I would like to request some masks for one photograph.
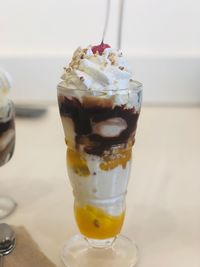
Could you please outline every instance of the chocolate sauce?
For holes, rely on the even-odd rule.
[[[2,166],[10,160],[13,155],[15,146],[15,138],[12,138],[12,139],[3,151],[0,151],[0,167]]]
[[[59,95],[58,100],[60,112],[61,116],[70,118],[73,120],[75,129],[76,137],[76,142],[77,146],[82,145],[84,146],[84,150],[89,154],[97,155],[101,156],[104,152],[114,146],[122,144],[126,144],[131,139],[134,143],[134,137],[137,125],[139,114],[134,108],[126,108],[125,105],[111,107],[97,106],[87,106],[81,103],[78,99],[74,97],[70,98],[64,97],[66,96]],[[96,123],[102,122],[112,118],[121,118],[127,123],[127,128],[123,130],[116,136],[112,137],[108,137],[92,132],[92,126]]]
[[[14,118],[14,114],[10,117],[8,113],[9,120],[5,121],[0,121],[0,166],[2,166],[8,161],[9,161],[13,154],[15,145],[15,129]]]
[[[10,120],[9,120],[5,122],[0,122],[0,136],[6,131],[9,129],[14,127],[14,123],[12,119]]]
[[[68,117],[72,119],[74,123],[76,135],[85,135],[90,134],[92,129],[91,128],[90,119],[87,113],[86,109],[84,109],[79,100],[75,98],[71,99],[61,96],[58,100],[60,112],[61,116]]]

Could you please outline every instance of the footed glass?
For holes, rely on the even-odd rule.
[[[137,261],[137,247],[131,240],[124,236],[120,235],[125,217],[126,206],[125,201],[130,173],[131,168],[132,148],[134,144],[138,118],[140,113],[142,97],[142,84],[134,80],[128,89],[116,90],[93,91],[87,90],[71,89],[64,87],[62,83],[58,85],[58,101],[61,119],[65,135],[65,142],[67,146],[66,159],[68,174],[73,189],[74,199],[74,210],[75,218],[80,234],[73,237],[65,243],[61,255],[64,265],[70,267],[108,266],[123,267],[131,267],[135,265]]]

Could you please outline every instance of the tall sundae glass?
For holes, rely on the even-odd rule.
[[[68,174],[73,189],[74,199],[74,212],[77,225],[81,234],[75,236],[66,242],[62,252],[62,259],[65,266],[82,266],[120,266],[127,267],[134,266],[137,260],[137,249],[133,242],[120,234],[125,216],[125,201],[131,166],[132,147],[135,141],[135,136],[142,98],[142,84],[132,79],[132,74],[128,65],[121,52],[113,49],[108,45],[102,43],[98,46],[90,46],[85,49],[78,48],[75,52],[68,68],[64,68],[62,79],[57,88],[59,109],[65,136],[65,140],[67,147],[66,159]]]
[[[13,103],[8,99],[8,96],[11,85],[10,84],[10,78],[8,73],[0,69],[0,167],[1,167],[8,162],[11,158],[13,154],[15,145],[15,132],[14,115],[15,117],[14,107]],[[9,197],[0,195],[0,219],[2,219],[12,213],[16,206],[16,203]]]

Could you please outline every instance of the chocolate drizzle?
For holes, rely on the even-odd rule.
[[[0,151],[0,167],[4,165],[4,164],[10,160],[14,152],[15,144],[15,138],[12,138],[8,145],[6,147],[3,151]]]
[[[11,120],[9,120],[5,122],[0,122],[0,136],[6,131],[11,128],[14,128],[14,122],[11,118]]]
[[[75,129],[75,131],[78,136],[81,135],[86,135],[91,133],[91,126],[90,122],[89,117],[86,110],[84,109],[78,99],[76,98],[69,99],[69,98],[61,96],[59,99],[59,104],[60,112],[61,116],[68,117],[72,119],[74,123]]]
[[[9,161],[13,154],[15,145],[15,132],[14,117],[12,116],[8,121],[2,122],[1,120],[0,125],[0,166],[4,165],[7,161]],[[5,139],[7,139],[6,143],[7,143],[5,147],[4,145],[5,143]],[[10,132],[14,133],[12,134],[10,136]]]
[[[104,152],[114,146],[122,144],[127,144],[130,140],[134,143],[134,137],[137,125],[139,114],[134,108],[126,108],[125,105],[117,106],[111,107],[113,106],[108,107],[97,105],[90,106],[82,104],[76,97],[68,98],[62,95],[59,95],[58,98],[59,107],[61,116],[71,118],[74,124],[75,131],[76,135],[76,146],[83,145],[85,152],[92,154],[101,156]],[[119,135],[110,137],[100,135],[100,134],[92,132],[93,126],[97,123],[105,121],[112,118],[121,118],[125,121],[127,125],[126,129],[122,130]]]

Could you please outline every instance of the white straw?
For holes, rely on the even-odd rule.
[[[119,13],[118,28],[117,43],[117,49],[119,50],[121,49],[122,41],[122,32],[123,24],[124,8],[125,0],[120,0],[119,7]]]
[[[110,14],[110,12],[111,0],[107,0],[107,3],[106,14],[104,27],[102,39],[102,42],[104,42],[104,39],[107,32],[108,25]]]

